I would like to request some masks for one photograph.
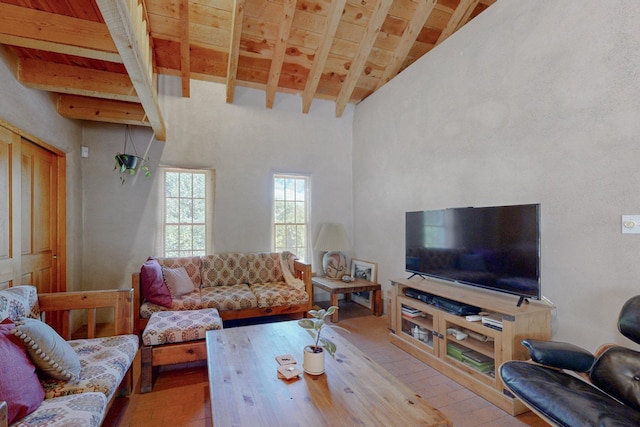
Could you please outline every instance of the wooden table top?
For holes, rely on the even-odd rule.
[[[325,355],[325,374],[314,376],[303,373],[298,379],[288,380],[277,379],[277,355],[290,354],[296,359],[298,367],[302,370],[303,347],[311,343],[311,338],[295,321],[289,321],[209,331],[206,335],[209,383],[214,427],[241,426],[280,426],[386,426],[451,426],[449,419],[331,329],[324,329],[322,334],[333,339],[337,346],[336,358]]]
[[[340,279],[332,279],[322,276],[317,276],[312,278],[312,283],[322,289],[331,293],[346,293],[377,290],[381,289],[381,285],[364,279],[355,278],[352,282],[345,282]]]

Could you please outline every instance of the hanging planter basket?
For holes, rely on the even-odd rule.
[[[115,165],[114,170],[118,170],[121,175],[120,176],[121,183],[124,184],[126,180],[126,174],[131,175],[135,175],[139,170],[143,172],[146,177],[151,176],[151,172],[145,163],[149,160],[138,155],[131,135],[129,125],[127,125],[125,129],[125,138],[123,151],[122,153],[118,152],[115,156]],[[134,154],[127,153],[127,144],[129,140]],[[149,144],[150,145],[153,140],[153,136]]]

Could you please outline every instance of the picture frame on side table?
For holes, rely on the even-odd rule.
[[[367,280],[374,283],[377,283],[377,263],[356,259],[351,259],[351,265],[350,274],[352,278]],[[353,301],[369,309],[373,309],[372,293],[368,291],[361,292],[355,292],[351,294]]]

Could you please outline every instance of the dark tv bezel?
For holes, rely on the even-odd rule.
[[[519,307],[523,300],[529,299],[542,300],[541,277],[541,229],[540,216],[541,207],[540,203],[530,203],[532,204],[509,205],[486,206],[476,207],[458,207],[438,209],[429,209],[421,211],[405,211],[405,271],[413,275],[424,276],[442,281],[448,284],[456,284],[484,289],[499,293],[520,297],[518,304]],[[453,210],[483,209],[488,208],[522,207],[534,206],[536,210],[536,244],[537,248],[536,253],[536,261],[537,291],[535,295],[528,294],[521,292],[511,291],[507,289],[489,286],[478,283],[455,279],[448,277],[426,272],[418,271],[406,268],[407,262],[407,245],[406,241],[407,225],[406,217],[408,213],[435,212]]]

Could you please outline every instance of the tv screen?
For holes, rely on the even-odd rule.
[[[512,294],[527,298],[540,299],[540,247],[539,204],[470,208],[456,208],[410,212],[406,212],[406,271],[417,274]]]

